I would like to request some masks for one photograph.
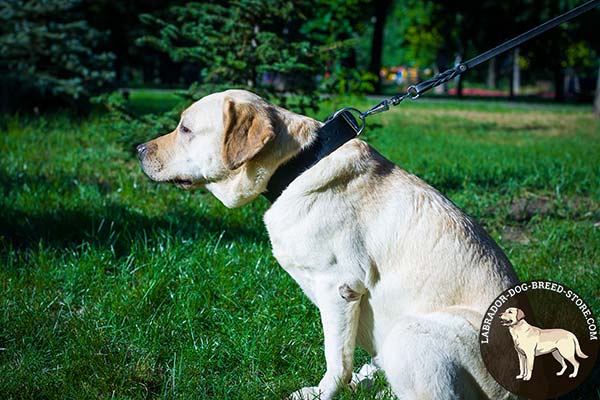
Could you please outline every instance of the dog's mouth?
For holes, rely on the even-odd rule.
[[[181,189],[187,190],[191,189],[194,185],[193,181],[191,179],[175,178],[177,179],[173,179],[169,180],[169,183],[172,183],[177,187]]]
[[[506,326],[510,326],[512,325],[512,321],[508,319],[501,317],[500,316],[500,321],[501,325]]]

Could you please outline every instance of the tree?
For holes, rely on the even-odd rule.
[[[423,67],[433,64],[436,60],[438,50],[445,45],[453,46],[453,36],[444,37],[442,33],[442,24],[446,22],[443,18],[445,13],[440,5],[433,1],[407,0],[405,1],[396,1],[390,12],[391,16],[385,30],[386,37],[392,39],[384,42],[384,64],[389,65],[396,65],[400,64]]]
[[[168,54],[176,62],[195,62],[202,71],[197,84],[191,88],[191,95],[196,98],[210,92],[233,87],[250,89],[265,97],[276,97],[278,103],[302,109],[316,106],[316,77],[325,75],[328,68],[332,68],[331,61],[347,56],[348,50],[354,42],[352,26],[342,19],[329,2],[294,2],[283,0],[275,0],[268,2],[253,0],[241,0],[236,2],[188,3],[184,6],[174,6],[166,19],[147,14],[142,15],[142,21],[158,28],[158,35],[145,35],[139,42],[152,46]],[[289,105],[289,91],[296,94],[297,103]],[[336,27],[333,31],[328,28],[332,26]]]
[[[444,2],[437,0],[395,0],[385,29],[384,56],[384,65],[407,65],[421,68],[432,67],[437,73],[453,66],[453,61],[469,59],[584,2],[586,0],[507,0],[503,1],[481,0],[476,3],[456,2]],[[520,46],[516,57],[510,57],[513,52],[500,55],[487,66],[487,82],[491,88],[504,76],[511,82],[510,91],[517,92],[517,82],[526,84],[541,80],[554,79],[557,99],[562,98],[564,70],[568,68],[583,81],[589,82],[589,77],[595,74],[595,64],[600,48],[600,35],[596,34],[596,22],[600,16],[600,8],[596,8]],[[465,74],[466,79],[483,81],[486,77],[486,70],[483,65]],[[460,96],[463,82],[459,78],[457,92]],[[583,98],[588,98],[589,92],[581,94]]]
[[[511,51],[512,67],[512,71],[511,75],[509,93],[510,91],[510,97],[512,98],[520,94],[521,80],[521,71],[519,63],[519,49],[518,47]]]
[[[565,98],[564,87],[565,69],[575,70],[578,76],[595,77],[597,55],[600,50],[600,38],[597,34],[596,22],[600,16],[600,9],[596,8],[541,35],[521,46],[521,59],[527,62],[527,74],[530,79],[546,79],[551,78],[554,82],[555,100],[561,101]],[[528,29],[559,15],[584,2],[584,0],[567,0],[558,2],[553,0],[528,0],[522,7],[522,30]]]
[[[594,111],[597,116],[600,117],[600,63],[599,61],[597,76],[597,80],[595,94],[594,107]]]
[[[303,13],[307,18],[302,23],[301,31],[308,39],[312,43],[318,44],[323,51],[324,61],[323,78],[319,80],[319,90],[327,94],[358,94],[375,91],[373,82],[378,83],[380,66],[374,73],[368,71],[373,49],[372,42],[367,37],[372,35],[370,17],[375,12],[380,2],[367,0],[318,0],[305,3],[310,6]],[[298,0],[294,3],[297,7],[304,3]]]
[[[113,66],[116,76],[117,84],[122,87],[128,87],[142,84],[178,86],[184,84],[188,85],[197,77],[198,69],[191,63],[182,63],[176,64],[170,60],[167,54],[145,47],[135,45],[136,39],[148,33],[148,26],[140,21],[139,15],[145,13],[151,13],[159,16],[165,13],[169,6],[183,4],[183,0],[131,0],[125,1],[103,0],[84,1],[77,9],[81,9],[82,16],[91,27],[106,33],[106,37],[101,44],[100,50],[112,52],[115,57]]]
[[[27,2],[16,0],[5,0],[0,5],[0,84],[3,88],[2,99],[3,108],[22,106],[26,104],[39,106],[50,100],[61,100],[74,105],[86,106],[90,97],[110,87],[115,75],[111,67],[113,57],[112,53],[95,51],[98,45],[104,37],[103,33],[91,28],[85,20],[80,19],[77,9],[79,0],[34,0]]]
[[[495,56],[494,58],[490,59],[488,63],[488,68],[486,84],[491,89],[495,89],[497,85],[497,64]]]
[[[381,85],[380,71],[382,66],[383,36],[385,23],[392,0],[385,0],[376,2],[375,12],[374,16],[375,20],[372,39],[370,64],[369,65],[369,71],[377,77],[375,92],[379,92]]]

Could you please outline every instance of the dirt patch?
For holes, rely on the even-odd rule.
[[[531,193],[527,193],[521,197],[515,198],[508,204],[498,204],[487,208],[486,213],[494,214],[503,210],[507,210],[506,219],[512,221],[522,224],[528,222],[535,216],[544,216],[549,215],[557,218],[575,220],[579,221],[583,220],[587,220],[595,224],[600,218],[600,202],[592,197],[575,195],[563,196],[559,199],[551,195],[538,195]]]
[[[555,206],[553,201],[548,196],[540,196],[538,197],[525,197],[516,199],[511,203],[508,216],[511,219],[518,222],[522,222],[529,221],[534,215],[547,215],[553,213]]]
[[[531,239],[526,233],[525,229],[521,227],[515,226],[505,226],[502,230],[501,236],[503,240],[514,243],[518,243],[524,245],[531,243]]]
[[[578,123],[583,120],[589,119],[591,123],[595,122],[592,115],[568,114],[560,114],[533,112],[521,112],[517,113],[511,112],[482,111],[464,110],[455,110],[438,109],[434,110],[427,110],[428,117],[434,117],[453,118],[468,121],[473,124],[494,126],[495,128],[509,133],[514,132],[520,132],[524,131],[546,136],[564,136],[574,134],[573,127]]]
[[[565,205],[564,207],[568,213],[568,216],[572,218],[583,219],[588,219],[597,220],[600,216],[600,203],[596,200],[590,197],[580,196],[573,196],[565,200]]]

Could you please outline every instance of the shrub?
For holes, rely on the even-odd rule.
[[[26,2],[18,0],[5,0],[0,3],[0,83],[2,87],[1,100],[2,108],[20,108],[30,106],[45,106],[51,101],[67,102],[72,105],[86,106],[90,97],[110,87],[115,77],[112,66],[114,56],[110,53],[96,51],[105,34],[90,27],[86,21],[80,18],[77,11],[79,0],[33,0]]]

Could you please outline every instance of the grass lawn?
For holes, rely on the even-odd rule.
[[[64,113],[39,116],[0,116],[0,289],[0,398],[87,398],[278,399],[300,387],[317,384],[325,370],[319,314],[288,275],[275,263],[261,216],[269,204],[262,198],[241,209],[228,210],[204,191],[186,192],[152,182],[144,176],[131,150],[135,143],[123,143],[133,133],[117,130],[107,115],[82,118]],[[432,184],[483,224],[507,253],[522,280],[554,279],[576,290],[600,316],[600,120],[592,117],[590,107],[423,100],[404,103],[386,114],[370,117],[365,138],[388,158]],[[138,110],[162,108],[161,95],[134,92],[131,98]],[[316,117],[322,118],[334,109],[326,102]],[[358,351],[356,367],[369,359],[364,352]],[[365,110],[374,100],[353,104]],[[141,139],[149,139],[147,132],[133,132]],[[370,394],[358,394],[353,399],[371,398]],[[350,399],[348,390],[340,398]]]

